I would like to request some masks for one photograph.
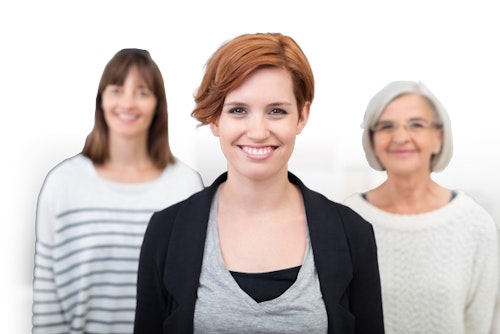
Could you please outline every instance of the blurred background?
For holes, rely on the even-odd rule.
[[[452,121],[455,149],[452,161],[445,171],[433,175],[434,179],[449,188],[465,190],[486,208],[500,224],[500,156],[497,119],[499,111],[500,82],[499,13],[495,1],[425,0],[419,2],[402,0],[320,1],[276,0],[239,2],[226,0],[143,1],[107,0],[98,2],[20,0],[0,3],[1,60],[0,65],[0,102],[3,118],[0,134],[1,173],[0,248],[1,269],[0,333],[29,333],[31,329],[31,288],[34,250],[35,212],[38,193],[49,170],[62,160],[79,153],[92,126],[98,82],[105,65],[118,50],[128,47],[148,49],[164,74],[169,110],[171,148],[176,156],[199,171],[208,186],[226,167],[216,139],[206,127],[198,128],[190,113],[194,105],[193,94],[201,80],[206,61],[220,44],[242,33],[279,32],[292,36],[301,46],[308,57],[315,74],[316,92],[309,123],[298,139],[290,169],[310,187],[337,201],[341,201],[352,192],[365,190],[380,183],[385,174],[371,170],[365,160],[361,144],[361,123],[367,101],[388,82],[396,80],[420,80],[430,88],[449,112]]]

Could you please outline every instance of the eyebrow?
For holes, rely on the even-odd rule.
[[[294,104],[290,102],[273,102],[269,104],[266,105],[269,107],[290,106]],[[246,107],[249,105],[246,103],[235,101],[230,101],[226,103],[225,102],[223,106],[242,106]]]
[[[421,120],[428,121],[429,121],[428,119],[420,117],[412,117],[410,118],[403,121]],[[393,122],[395,121],[391,119],[381,120],[380,119],[375,123],[388,122]]]

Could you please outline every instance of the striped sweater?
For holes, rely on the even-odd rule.
[[[136,279],[139,253],[146,227],[153,212],[175,203],[202,189],[203,185],[199,174],[180,161],[167,167],[158,180],[139,184],[129,184],[106,181],[98,176],[90,160],[80,154],[62,162],[49,172],[43,185],[38,200],[36,223],[36,240],[33,297],[33,333],[51,334],[56,333],[132,333],[136,300]]]

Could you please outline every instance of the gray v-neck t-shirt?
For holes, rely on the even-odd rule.
[[[243,291],[226,268],[221,256],[217,224],[217,193],[211,207],[201,273],[194,316],[194,333],[199,334],[256,333],[307,333],[312,334],[327,333],[328,325],[327,315],[320,289],[319,281],[315,266],[309,235],[307,237],[305,257],[295,283],[277,298],[259,303]]]

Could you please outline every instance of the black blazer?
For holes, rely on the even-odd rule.
[[[193,319],[204,249],[209,212],[213,196],[221,183],[227,179],[227,172],[216,179],[212,185],[183,201],[154,214],[149,222],[141,250],[138,273],[137,302],[134,329],[134,334],[153,334],[168,333],[177,334],[193,332]],[[347,333],[368,333],[373,334],[384,333],[380,281],[378,268],[376,244],[372,226],[348,207],[331,201],[322,195],[309,189],[293,174],[289,173],[289,180],[300,188],[304,201],[310,238],[321,289],[328,316],[328,333],[342,334]]]

